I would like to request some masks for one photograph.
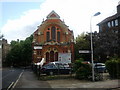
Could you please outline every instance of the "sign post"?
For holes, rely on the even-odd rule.
[[[79,53],[90,53],[90,51],[88,50],[79,50]]]

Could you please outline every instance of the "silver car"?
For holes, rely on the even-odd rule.
[[[101,73],[106,72],[107,72],[106,67],[104,63],[94,63],[94,68],[95,72]]]

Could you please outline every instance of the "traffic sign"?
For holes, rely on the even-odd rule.
[[[88,50],[79,50],[79,53],[90,53],[90,51]]]

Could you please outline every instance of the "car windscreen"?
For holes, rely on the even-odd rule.
[[[56,65],[58,69],[64,69],[64,65],[62,64],[57,63],[54,65]]]

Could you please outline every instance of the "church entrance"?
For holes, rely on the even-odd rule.
[[[50,54],[50,62],[54,62],[54,51],[51,51]]]
[[[50,51],[51,52],[46,52],[46,61],[47,63],[50,62],[58,61],[58,52]]]

